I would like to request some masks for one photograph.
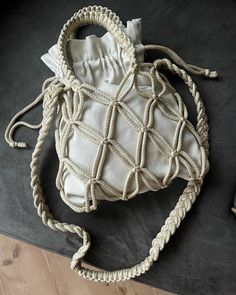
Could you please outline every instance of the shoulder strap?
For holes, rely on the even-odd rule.
[[[88,233],[82,228],[76,225],[66,223],[62,223],[54,219],[45,203],[40,184],[39,173],[39,159],[43,143],[48,133],[57,102],[59,92],[64,90],[58,81],[57,87],[53,85],[46,94],[44,98],[44,107],[42,125],[32,158],[31,167],[31,175],[32,179],[31,183],[33,190],[34,204],[39,215],[42,219],[44,224],[55,230],[59,230],[63,232],[69,232],[78,234],[82,238],[83,244],[77,252],[72,256],[71,268],[81,276],[92,280],[104,282],[121,281],[136,277],[146,272],[158,258],[160,252],[179,226],[186,214],[190,209],[200,191],[203,179],[196,179],[188,182],[187,186],[181,195],[175,207],[170,213],[160,231],[153,240],[149,251],[149,255],[141,262],[130,268],[122,269],[114,271],[96,270],[92,270],[82,267],[81,262],[90,246],[90,241]],[[163,65],[183,79],[194,99],[197,109],[197,131],[202,141],[205,152],[205,156],[204,161],[207,161],[208,149],[208,128],[207,119],[202,101],[194,83],[189,75],[183,70],[166,59],[160,60],[159,66]]]

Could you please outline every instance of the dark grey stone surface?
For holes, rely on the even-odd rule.
[[[32,148],[23,150],[9,148],[3,137],[6,126],[14,114],[31,101],[39,93],[43,81],[52,74],[40,60],[40,56],[48,50],[56,41],[62,25],[75,11],[89,4],[98,4],[108,6],[118,14],[123,21],[137,17],[143,17],[143,43],[158,43],[167,45],[176,51],[189,62],[219,71],[220,79],[213,81],[198,77],[194,78],[204,99],[210,123],[210,159],[211,167],[200,196],[174,236],[161,254],[159,260],[148,273],[137,279],[142,282],[180,294],[215,295],[219,294],[230,295],[236,294],[236,221],[230,211],[235,188],[236,160],[235,156],[236,142],[235,116],[236,112],[236,16],[236,5],[235,1],[140,1],[58,1],[23,1],[5,1],[5,6],[1,8],[0,85],[0,117],[1,121],[0,152],[0,232],[62,254],[71,256],[81,242],[72,235],[53,232],[42,224],[34,209],[30,184],[30,163]],[[151,241],[174,206],[185,183],[177,179],[168,189],[157,192],[151,192],[127,202],[118,202],[114,203],[102,202],[97,211],[90,214],[77,214],[63,203],[55,187],[55,177],[57,165],[52,130],[43,153],[41,178],[47,201],[51,210],[59,220],[76,223],[87,228],[92,237],[92,246],[87,257],[87,261],[99,267],[110,269],[130,266],[139,261],[147,255]],[[172,79],[190,110],[190,116],[194,121],[195,109],[190,96],[180,81]],[[34,146],[38,132],[22,128],[16,132],[16,138],[24,140]],[[41,119],[41,107],[24,116],[27,121],[38,123]],[[153,58],[160,55],[152,53],[146,57]],[[82,29],[82,35],[88,32]]]

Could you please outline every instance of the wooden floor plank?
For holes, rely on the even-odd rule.
[[[79,276],[70,269],[70,262],[68,258],[59,255],[13,239],[0,235],[0,295],[40,295],[44,294],[51,295],[133,295],[174,295],[170,293],[130,280],[132,281],[113,283],[97,283],[80,278]]]

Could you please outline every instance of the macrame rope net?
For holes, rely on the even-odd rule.
[[[124,281],[140,275],[146,272],[158,258],[160,252],[179,226],[186,214],[190,209],[200,191],[204,176],[208,168],[208,125],[204,106],[195,84],[186,72],[213,78],[217,76],[216,72],[185,63],[175,52],[166,47],[158,45],[145,45],[146,50],[155,49],[167,54],[176,64],[168,59],[158,59],[153,63],[137,63],[134,46],[121,29],[123,25],[115,14],[106,8],[98,6],[93,6],[82,9],[71,18],[63,27],[58,42],[58,51],[66,83],[62,83],[58,78],[52,77],[45,81],[41,92],[37,99],[13,117],[6,130],[5,139],[11,147],[26,147],[24,142],[16,142],[12,139],[15,128],[21,125],[36,129],[40,128],[36,145],[32,155],[31,168],[31,184],[33,191],[34,205],[44,224],[57,231],[76,233],[82,240],[82,245],[72,258],[71,268],[81,276],[91,280],[103,282]],[[142,261],[133,267],[114,271],[98,270],[91,270],[83,267],[81,263],[90,246],[90,235],[81,227],[73,224],[63,223],[55,219],[45,203],[39,177],[41,150],[56,112],[56,127],[62,119],[65,127],[56,129],[56,146],[59,159],[59,168],[56,182],[62,197],[66,201],[63,191],[62,173],[65,166],[71,172],[78,177],[87,181],[87,189],[84,207],[72,208],[78,212],[84,211],[88,212],[97,208],[96,189],[103,189],[109,194],[117,196],[121,199],[126,200],[138,193],[140,178],[153,191],[167,186],[176,175],[176,171],[172,173],[172,163],[175,163],[177,168],[179,162],[184,163],[192,177],[180,197],[175,207],[170,213],[160,231],[153,240],[147,257]],[[66,56],[66,43],[77,27],[91,23],[102,25],[112,34],[119,44],[130,57],[130,67],[121,82],[115,96],[111,96],[88,84],[81,84],[74,74]],[[181,78],[188,87],[196,105],[197,113],[197,122],[196,129],[186,120],[185,115],[177,113],[162,100],[162,96],[165,92],[167,83],[158,70],[165,69]],[[91,174],[78,167],[68,159],[66,145],[69,136],[72,130],[76,130],[82,136],[97,144],[98,150]],[[119,157],[130,170],[123,193],[117,191],[100,178],[106,155],[108,149]],[[139,134],[135,160],[112,137],[116,118],[118,111]],[[139,95],[143,95],[138,86],[137,77],[141,74],[146,75],[151,79],[152,93],[146,96],[147,102],[142,122],[123,101],[126,96],[134,87]],[[102,134],[81,122],[80,118],[85,97],[107,106],[107,113],[105,127]],[[158,180],[145,166],[145,148],[148,138],[160,152],[169,158],[170,167],[163,181]],[[170,146],[152,126],[153,122],[153,110],[157,105],[166,115],[178,122],[175,134],[174,145]],[[198,139],[200,144],[202,160],[202,167],[200,172],[189,156],[181,152],[182,132],[186,125]],[[43,119],[39,125],[33,125],[22,121],[16,122],[19,117],[41,101],[43,101]],[[128,193],[129,180],[134,175],[136,182],[136,188],[132,193]],[[161,92],[157,93],[155,86],[158,81],[162,86]],[[132,82],[126,90],[122,91],[129,78]],[[73,92],[73,99],[69,99],[68,91]],[[149,67],[150,71],[141,71],[144,66]],[[178,103],[182,103],[181,98]]]

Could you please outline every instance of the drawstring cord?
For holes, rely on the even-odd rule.
[[[27,128],[33,129],[37,129],[41,128],[42,124],[43,123],[40,123],[36,125],[28,123],[29,122],[21,121],[17,122],[18,118],[26,113],[43,100],[45,93],[50,85],[54,84],[57,79],[55,76],[47,79],[45,81],[42,87],[42,91],[41,93],[35,100],[25,107],[14,116],[8,125],[5,132],[5,138],[6,142],[13,148],[15,147],[24,148],[28,145],[24,142],[17,142],[13,140],[13,135],[17,127],[22,126],[29,127]]]
[[[12,147],[24,148],[28,145],[24,142],[17,142],[13,140],[13,135],[16,128],[20,126],[25,126],[32,129],[40,129],[42,124],[35,125],[22,121],[16,122],[19,117],[23,115],[31,109],[36,105],[43,100],[45,93],[50,85],[56,83],[54,82],[58,80],[55,76],[47,79],[44,83],[42,88],[42,92],[35,100],[20,111],[14,116],[6,128],[5,137],[6,142]],[[210,71],[209,69],[205,69],[191,64],[187,64],[179,55],[169,48],[161,45],[150,45],[144,45],[145,50],[157,50],[162,52],[170,57],[175,63],[194,75],[200,75],[211,78],[217,78],[217,71]],[[162,84],[164,83],[160,77],[159,77],[158,81]],[[149,63],[141,63],[144,65],[149,65]],[[150,65],[154,65],[151,62]]]
[[[149,44],[151,45],[146,45],[144,46],[145,50],[157,50],[169,56],[175,63],[183,68],[189,72],[195,75],[203,76],[211,78],[216,78],[218,75],[219,74],[215,71],[210,71],[212,70],[202,68],[191,64],[187,64],[178,54],[169,48],[161,45],[155,45]]]

